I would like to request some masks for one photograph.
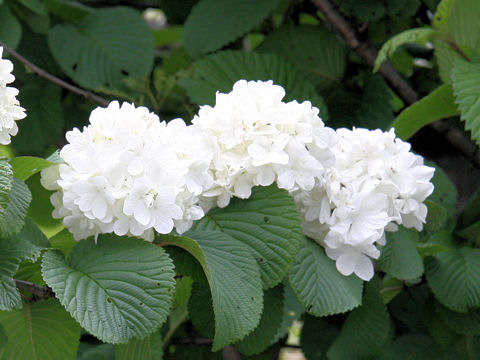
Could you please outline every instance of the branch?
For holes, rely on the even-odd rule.
[[[336,10],[328,0],[312,0],[315,6],[322,11],[327,20],[342,37],[350,48],[356,52],[361,58],[365,60],[368,65],[373,68],[377,55],[377,50],[368,44],[362,42],[358,39],[354,30],[344,17]],[[410,86],[396,70],[390,62],[385,61],[380,68],[379,72],[387,81],[395,92],[405,103],[410,104],[416,102],[419,98],[418,94]]]
[[[19,290],[27,291],[31,293],[36,297],[40,299],[45,299],[52,298],[56,297],[52,289],[46,286],[42,286],[29,282],[21,280],[15,279],[14,280],[16,284],[16,285]]]
[[[82,89],[68,83],[60,79],[40,68],[34,64],[12,49],[8,47],[2,42],[0,40],[0,47],[2,47],[13,57],[31,69],[35,74],[48,80],[55,84],[83,97],[91,101],[99,104],[104,107],[108,106],[109,102],[105,99],[96,95],[93,93]]]

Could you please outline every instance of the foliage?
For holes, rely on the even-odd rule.
[[[229,92],[236,80],[272,80],[286,89],[286,100],[309,101],[320,110],[320,116],[331,127],[394,128],[399,139],[411,139],[414,151],[430,156],[440,149],[432,146],[435,134],[427,125],[444,118],[452,131],[480,145],[480,2],[476,0],[331,0],[332,5],[353,28],[360,41],[356,46],[337,34],[334,21],[309,0],[229,0],[148,1],[0,0],[0,41],[41,68],[40,72],[11,55],[21,105],[27,113],[10,145],[1,145],[0,172],[0,359],[222,359],[222,348],[234,349],[246,359],[273,359],[287,342],[294,320],[301,328],[297,343],[307,359],[474,359],[480,347],[480,191],[465,191],[448,178],[456,170],[435,168],[435,191],[426,202],[429,213],[422,232],[400,227],[397,232],[389,232],[376,264],[375,277],[366,284],[355,275],[343,276],[319,244],[302,234],[302,225],[291,194],[274,186],[254,188],[250,199],[233,199],[227,208],[213,208],[185,234],[156,235],[153,243],[125,236],[103,235],[76,242],[60,220],[51,217],[50,193],[41,186],[39,172],[63,161],[54,150],[65,144],[65,131],[85,126],[93,106],[116,99],[148,107],[166,121],[180,117],[191,120],[201,104],[214,105],[216,91]],[[417,94],[419,101],[408,100],[386,74],[394,68]],[[369,44],[380,49],[376,59],[362,57]],[[59,85],[59,80],[76,87],[78,95]],[[471,196],[463,210],[456,199]],[[54,82],[44,78],[45,74],[57,77]]]

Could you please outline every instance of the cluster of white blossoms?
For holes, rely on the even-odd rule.
[[[385,243],[385,230],[396,230],[396,223],[421,230],[427,211],[423,201],[434,190],[430,181],[434,170],[423,165],[423,159],[410,151],[410,145],[396,138],[394,132],[340,129],[336,131],[324,126],[317,109],[308,102],[282,102],[286,91],[271,82],[239,80],[228,94],[217,93],[215,106],[203,106],[188,126],[179,118],[167,124],[143,107],[135,108],[132,104],[113,102],[106,108],[98,108],[91,113],[89,125],[82,132],[76,129],[67,133],[68,144],[59,152],[65,163],[42,171],[42,183],[49,189],[57,191],[50,197],[55,208],[54,217],[60,218],[77,240],[101,233],[113,232],[118,235],[134,235],[152,241],[154,228],[158,233],[185,232],[213,206],[226,207],[232,197],[249,198],[253,186],[267,186],[275,183],[292,194],[297,205],[305,234],[324,246],[329,257],[335,260],[339,271],[346,275],[353,273],[366,281],[373,276],[372,258],[377,259],[380,253],[376,246]]]
[[[9,144],[11,141],[11,136],[15,136],[19,130],[15,121],[25,118],[26,115],[23,108],[19,106],[19,102],[16,98],[18,92],[17,88],[6,86],[15,80],[15,78],[11,73],[13,69],[13,65],[11,61],[2,58],[3,51],[3,47],[0,47],[0,144],[5,145]]]
[[[362,279],[369,280],[374,274],[372,259],[376,259],[381,255],[376,245],[385,245],[385,231],[395,231],[400,224],[406,227],[421,230],[427,214],[427,208],[423,202],[433,191],[433,185],[430,181],[435,170],[423,164],[423,158],[410,152],[410,144],[396,138],[393,129],[388,132],[377,130],[372,131],[365,129],[338,129],[337,134],[337,142],[334,149],[336,161],[334,165],[326,170],[325,183],[316,187],[311,191],[298,191],[293,194],[302,219],[304,233],[314,239],[325,247],[327,255],[336,261],[337,268],[344,276],[354,273]]]

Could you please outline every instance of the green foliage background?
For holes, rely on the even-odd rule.
[[[229,92],[235,80],[272,80],[286,89],[286,100],[308,100],[320,109],[320,115],[329,127],[396,128],[397,137],[413,141],[414,150],[433,155],[439,149],[429,142],[431,136],[441,137],[441,148],[450,140],[456,145],[480,142],[480,0],[184,0],[0,0],[0,41],[48,73],[78,88],[86,98],[40,76],[13,55],[20,103],[28,113],[11,145],[0,149],[5,157],[0,160],[0,359],[222,359],[222,348],[232,345],[244,359],[275,359],[286,342],[288,330],[295,319],[303,324],[299,345],[307,359],[477,359],[480,347],[480,191],[474,194],[463,209],[457,203],[457,188],[436,164],[435,192],[428,200],[429,215],[422,233],[404,229],[391,233],[378,261],[375,278],[365,285],[356,276],[342,277],[322,248],[303,236],[294,203],[287,193],[274,187],[256,188],[249,200],[235,200],[225,209],[215,209],[183,236],[158,236],[153,244],[126,237],[105,236],[76,243],[61,223],[50,216],[49,192],[40,186],[38,171],[60,161],[53,151],[65,144],[64,132],[87,124],[89,112],[96,106],[117,99],[147,106],[165,120],[181,117],[189,122],[201,104],[214,104],[216,91]],[[343,38],[337,21],[319,9],[328,4],[345,19],[359,43],[355,48]],[[409,99],[389,77],[398,73],[418,99]],[[478,165],[477,152],[459,155],[473,168]],[[427,126],[441,119],[448,130],[440,135]],[[374,65],[362,55],[363,48],[375,54],[374,48],[380,49]]]

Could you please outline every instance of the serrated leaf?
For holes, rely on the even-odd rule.
[[[42,249],[48,246],[48,240],[31,221],[27,221],[21,232],[10,238],[0,240],[0,310],[4,310],[8,311],[22,306],[20,295],[13,278],[18,269],[21,262],[27,260],[34,263],[38,258]]]
[[[434,55],[437,62],[440,79],[446,84],[452,84],[452,70],[454,65],[457,60],[461,58],[460,54],[451,48],[445,41],[438,39],[433,39],[434,49]]]
[[[193,102],[199,105],[213,105],[215,101],[215,95],[217,91],[227,93],[231,91],[234,83],[239,79],[254,80],[273,80],[275,84],[281,85],[286,90],[286,96],[284,100],[289,101],[293,100],[302,101],[307,100],[320,109],[320,115],[324,121],[328,119],[328,114],[323,100],[318,94],[313,84],[306,79],[303,75],[293,68],[291,63],[276,55],[228,51],[223,51],[205,58],[194,63],[192,76],[181,80],[180,84],[185,88],[188,95]]]
[[[306,316],[301,332],[300,343],[301,348],[308,360],[321,360],[326,358],[326,352],[337,336],[339,331],[335,325],[329,323],[324,319],[311,316]]]
[[[323,27],[306,25],[300,26],[285,25],[267,35],[266,39],[254,50],[264,53],[272,53],[285,58],[294,65],[320,89],[325,89],[339,82],[343,76],[346,64],[346,47],[333,34]]]
[[[222,347],[242,339],[254,329],[258,324],[262,310],[263,292],[258,265],[247,247],[242,243],[234,239],[226,233],[218,231],[201,231],[195,230],[188,233],[192,238],[184,236],[162,236],[163,243],[178,246],[188,251],[201,265],[207,278],[212,296],[213,308],[215,316],[215,334],[213,346],[213,351],[217,351]]]
[[[8,161],[9,160],[4,159],[0,159],[0,219],[4,218],[8,207],[9,201],[9,195],[11,190],[13,186],[14,181],[13,172],[11,166]]]
[[[284,300],[284,291],[283,286],[279,285],[274,288],[266,290],[264,294],[264,309],[259,323],[255,330],[242,340],[234,345],[243,355],[252,355],[261,353],[274,343],[275,336],[280,327],[282,320]]]
[[[228,207],[223,209],[217,208],[212,210],[201,220],[195,223],[192,228],[194,231],[201,230],[218,230],[224,232],[247,246],[259,265],[264,288],[270,288],[282,281],[292,264],[298,251],[302,237],[300,220],[292,197],[286,191],[278,189],[275,185],[268,187],[257,187],[253,189],[252,194],[248,200],[233,199]]]
[[[150,334],[166,320],[172,302],[175,283],[172,263],[162,248],[138,239],[119,237],[112,235],[104,235],[99,237],[97,244],[91,239],[81,241],[71,250],[67,261],[62,252],[55,250],[48,251],[43,255],[42,273],[46,282],[52,289],[60,301],[82,327],[104,342],[115,343],[124,343],[135,337],[144,337]]]
[[[436,254],[446,251],[453,248],[453,241],[451,233],[447,230],[443,230],[432,235],[426,242],[422,242],[417,244],[417,249],[422,257],[424,257]]]
[[[455,116],[460,114],[453,95],[453,90],[450,84],[443,84],[428,95],[424,97],[404,110],[397,116],[391,126],[395,128],[396,136],[402,139],[407,140],[423,127],[437,120]]]
[[[12,49],[16,49],[20,41],[22,33],[22,28],[20,23],[10,10],[10,9],[6,3],[4,5],[0,0],[0,38],[2,42]]]
[[[456,97],[456,101],[461,111],[461,118],[465,123],[465,128],[470,131],[472,139],[480,146],[480,63],[470,63],[462,59],[458,59],[455,64],[452,73],[454,93]]]
[[[470,309],[476,307],[480,307],[480,249],[463,248],[458,250],[454,249],[434,255],[425,259],[425,271],[428,284],[438,301],[449,309],[460,312],[466,312]]]
[[[407,43],[422,43],[426,41],[436,34],[436,30],[429,27],[423,28],[416,28],[407,30],[400,33],[391,38],[386,42],[382,46],[376,58],[374,67],[373,71],[374,73],[378,71],[384,61],[391,57],[399,47]]]
[[[434,185],[434,192],[430,195],[428,199],[437,203],[444,207],[447,213],[448,218],[452,218],[456,212],[456,208],[458,192],[455,186],[449,178],[443,169],[434,163],[429,161],[425,161],[425,165],[432,166],[436,169],[433,177],[431,181]]]
[[[48,44],[54,57],[64,71],[78,84],[89,89],[94,89],[102,86],[111,87],[117,87],[123,77],[141,78],[147,76],[151,71],[153,64],[153,36],[144,19],[134,9],[123,7],[109,7],[111,8],[98,9],[88,15],[76,26],[68,24],[57,25],[48,32]]]
[[[132,339],[126,344],[115,345],[115,360],[159,360],[162,358],[163,352],[161,336],[159,331],[157,331],[149,336],[142,339]]]
[[[276,342],[287,335],[292,324],[294,320],[298,320],[302,316],[305,311],[304,307],[300,304],[296,298],[294,293],[287,281],[284,285],[284,295],[285,299],[283,309],[282,321],[278,330],[274,338],[273,342]]]
[[[47,81],[35,78],[30,80],[23,88],[19,95],[19,100],[23,107],[28,108],[28,116],[24,119],[18,122],[19,132],[12,140],[12,144],[19,154],[40,154],[49,146],[57,143],[60,138],[63,126],[63,114],[61,106],[61,88],[57,85]],[[42,96],[38,96],[39,89],[42,89]]]
[[[480,335],[480,309],[475,309],[471,310],[466,313],[462,313],[451,310],[445,307],[438,303],[436,303],[435,310],[439,314],[441,318],[449,327],[455,331],[460,334],[469,335]]]
[[[328,350],[327,355],[331,360],[340,359],[360,359],[371,358],[377,355],[381,354],[383,346],[386,342],[390,325],[390,320],[389,315],[378,292],[373,283],[368,283],[365,287],[365,294],[363,298],[362,306],[352,311],[345,321],[338,336]]]
[[[447,212],[445,208],[440,204],[434,201],[430,200],[425,200],[425,204],[427,207],[428,211],[425,225],[425,229],[427,233],[434,233],[440,231],[444,227],[447,220]]]
[[[414,230],[401,227],[395,232],[390,232],[386,234],[387,238],[387,243],[381,250],[381,256],[378,261],[380,268],[388,274],[396,278],[404,280],[409,279],[414,279],[422,275],[424,270],[422,259],[419,254],[416,247],[419,240],[418,232]]]
[[[28,187],[24,182],[14,177],[13,185],[9,195],[9,202],[5,213],[2,220],[0,222],[0,236],[7,237],[17,233],[22,229],[25,223],[25,218],[32,196]]]
[[[312,241],[307,239],[303,243],[290,272],[289,279],[290,284],[301,304],[306,308],[308,313],[317,316],[323,316],[347,312],[360,305],[362,301],[362,281],[353,274],[347,277],[339,273],[335,266],[335,262],[327,257],[322,247]]]
[[[19,157],[11,158],[10,162],[15,177],[23,181],[27,180],[28,178],[46,168],[56,164],[55,162],[45,159],[37,157],[29,156],[23,156]]]
[[[26,304],[26,306],[21,310],[9,312],[0,312],[0,323],[4,328],[8,337],[8,341],[4,348],[0,350],[0,359],[31,359],[54,360],[64,360],[75,359],[80,336],[80,327],[60,305],[55,299],[50,299]]]
[[[279,0],[266,0],[262,1],[250,0],[231,0],[227,2],[222,0],[203,0],[194,6],[187,19],[184,26],[183,42],[188,53],[193,57],[198,57],[206,53],[217,50],[235,40],[245,34],[255,26],[263,21],[279,4]]]

